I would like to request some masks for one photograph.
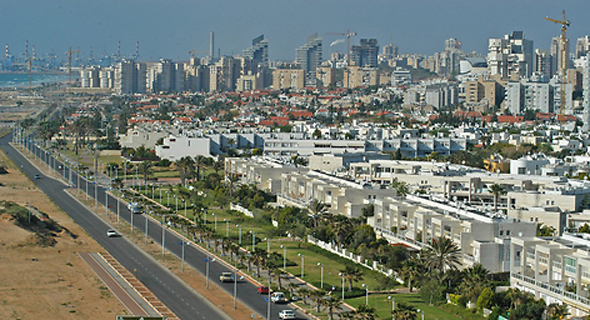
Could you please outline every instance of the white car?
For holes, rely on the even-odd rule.
[[[279,318],[284,320],[287,319],[296,319],[295,312],[292,310],[283,310],[279,312]]]
[[[108,230],[107,231],[107,237],[117,237],[118,235],[118,234],[114,229],[110,229]]]

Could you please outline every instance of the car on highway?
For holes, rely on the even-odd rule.
[[[40,179],[40,175],[38,174],[37,173],[34,177],[34,179]]]
[[[279,318],[284,320],[291,319],[296,319],[296,316],[294,311],[292,310],[281,310],[279,313]]]
[[[268,286],[259,286],[257,289],[257,293],[260,294],[268,294],[270,289],[269,288]]]
[[[116,237],[118,236],[117,232],[113,229],[109,229],[108,231],[107,229],[107,237]]]
[[[282,292],[273,292],[271,295],[271,302],[274,303],[286,303],[287,301],[284,293]]]
[[[233,273],[231,272],[222,272],[222,273],[219,278],[219,281],[222,282],[229,282],[234,281]]]

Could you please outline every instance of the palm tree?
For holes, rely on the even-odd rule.
[[[396,178],[394,178],[391,183],[391,189],[397,190],[396,191],[396,193],[397,197],[404,198],[409,192],[409,188],[406,182],[400,180]]]
[[[326,291],[322,289],[318,289],[320,290],[314,290],[310,292],[310,296],[313,302],[316,306],[316,312],[319,313],[320,311],[320,306],[322,305],[322,301],[323,301],[326,295]]]
[[[449,239],[443,236],[432,241],[426,248],[422,249],[422,255],[424,256],[427,268],[431,271],[437,271],[442,274],[445,270],[452,269],[457,269],[460,264],[461,264],[460,259],[461,252],[457,245],[455,244]]]
[[[311,214],[312,218],[314,222],[314,227],[318,228],[318,223],[321,218],[327,213],[327,206],[323,203],[322,202],[317,200],[318,199],[313,199],[311,203],[309,205],[309,210]]]
[[[497,211],[497,207],[499,196],[502,195],[506,194],[505,188],[498,184],[494,184],[490,186],[490,191],[493,193],[494,197],[494,210]]]
[[[138,169],[141,175],[143,176],[144,184],[147,184],[147,179],[153,175],[152,166],[153,166],[152,162],[148,161],[144,161],[139,164]]]
[[[553,303],[549,305],[548,305],[546,310],[550,320],[559,320],[563,319],[569,315],[570,315],[568,308],[566,304],[561,304]]]
[[[257,268],[257,274],[259,278],[260,276],[260,267],[265,263],[266,259],[266,251],[262,249],[258,248],[254,248],[254,251],[252,252],[252,256],[254,259],[255,264]]]
[[[400,276],[407,285],[411,293],[415,283],[423,277],[424,271],[424,266],[423,261],[418,257],[408,259],[403,262],[400,271]]]
[[[364,320],[373,320],[375,319],[375,315],[376,309],[365,304],[363,304],[358,306],[356,310],[352,312],[354,314],[355,318],[355,319]]]
[[[235,254],[236,258],[240,251],[240,249],[239,245],[233,242],[231,242],[228,247],[228,251],[229,250],[231,254],[230,256],[230,260],[234,260],[234,256]]]
[[[464,269],[461,273],[463,276],[463,280],[461,285],[461,289],[464,295],[470,299],[470,301],[474,301],[480,295],[482,290],[486,287],[490,287],[491,283],[489,279],[489,271],[480,264],[475,264],[474,266]]]
[[[342,309],[342,304],[343,304],[342,300],[339,299],[335,297],[331,296],[331,297],[322,300],[322,305],[324,308],[324,310],[328,312],[330,320],[333,320],[333,314],[337,311]]]
[[[204,176],[202,171],[204,171],[203,166],[204,166],[205,158],[203,155],[196,155],[198,156],[194,157],[194,162],[196,169],[196,175],[197,181],[200,181],[201,180],[201,176]]]
[[[191,157],[186,156],[174,162],[176,168],[179,172],[180,179],[182,185],[186,185],[185,184],[186,179],[194,169],[195,164]]]
[[[395,309],[393,312],[393,318],[397,320],[415,320],[417,317],[417,311],[413,306],[409,305],[408,305],[402,302],[397,304]]]
[[[349,291],[352,291],[352,288],[353,282],[363,281],[363,273],[360,267],[347,265],[344,269],[339,271],[344,275],[344,276],[347,281],[348,279],[349,287]]]

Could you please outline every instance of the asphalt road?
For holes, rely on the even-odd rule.
[[[10,159],[16,163],[29,178],[91,236],[125,267],[130,271],[181,319],[222,319],[226,316],[218,309],[192,290],[180,279],[168,271],[142,250],[123,237],[115,238],[107,238],[106,231],[112,227],[65,193],[63,183],[45,176],[9,145],[11,135],[0,139],[0,147],[6,151]],[[109,208],[122,219],[130,223],[132,218],[137,232],[145,232],[146,221],[143,214],[131,214],[125,202],[120,202],[110,196],[106,199],[105,187],[96,185],[79,175],[66,164],[61,162],[29,140],[24,140],[25,146],[45,163],[50,168],[60,174],[75,187],[79,185],[81,192],[88,193],[89,197],[96,197],[102,205],[107,199]],[[270,305],[270,319],[278,319],[278,311],[286,309],[294,309],[288,305],[269,304],[266,296],[256,295],[256,286],[247,281],[237,281],[237,299],[265,318]],[[207,259],[207,254],[190,245],[184,245],[185,263],[205,275],[208,264],[210,281],[217,281],[222,272],[233,271],[224,264]],[[181,258],[183,240],[170,231],[164,231],[164,242],[167,254],[172,253]],[[161,245],[163,228],[161,224],[148,219],[148,235],[155,242]],[[234,283],[218,283],[229,295],[234,295]],[[197,288],[200,292],[205,292],[206,288]],[[40,175],[41,179],[35,179],[35,175]],[[299,319],[303,318],[302,314],[298,314]]]

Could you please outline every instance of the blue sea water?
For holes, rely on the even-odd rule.
[[[29,86],[29,74],[23,73],[4,73],[0,75],[0,88],[21,88]],[[32,86],[39,86],[45,84],[68,81],[68,76],[63,74],[36,74],[32,73],[30,78]],[[72,81],[74,81],[78,76],[72,73]]]

